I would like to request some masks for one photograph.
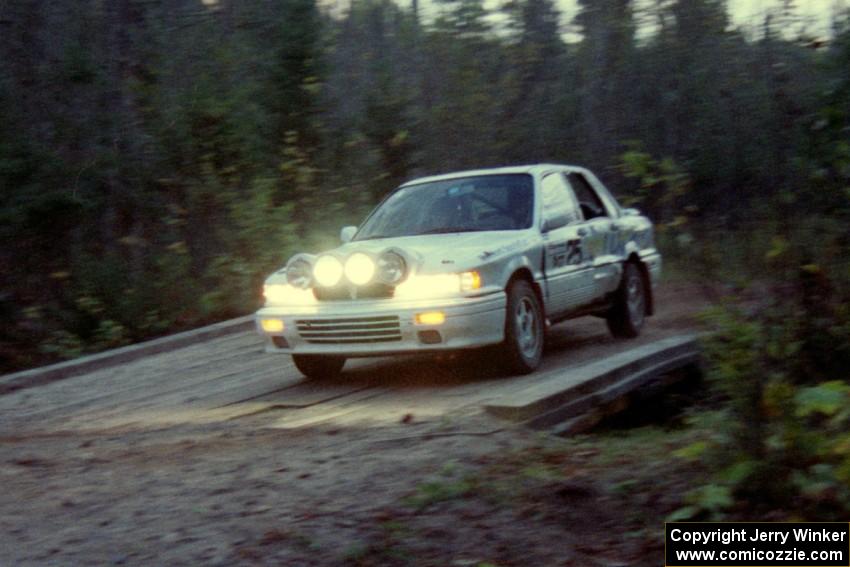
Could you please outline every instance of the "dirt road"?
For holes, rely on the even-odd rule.
[[[514,393],[547,373],[555,373],[622,349],[623,343],[610,338],[601,319],[584,319],[557,326],[549,337],[544,365],[535,375],[519,378],[503,376],[482,356],[462,366],[426,358],[351,361],[340,379],[317,383],[303,380],[286,357],[263,354],[259,338],[247,332],[0,397],[0,565],[158,565],[239,564],[278,565],[369,564],[376,528],[421,508],[414,499],[436,476],[450,487],[475,463],[497,452],[525,447],[538,435],[488,418],[481,411],[481,403]],[[495,509],[455,530],[429,515],[423,530],[437,530],[411,540],[437,541],[448,556],[430,548],[374,564],[411,564],[469,564],[498,556],[500,564],[534,565],[569,564],[577,552],[563,525],[518,524]],[[699,306],[690,288],[667,286],[658,312],[636,344],[651,342],[693,327],[692,314]],[[499,553],[492,552],[493,533],[499,533]],[[540,544],[550,536],[557,546]]]

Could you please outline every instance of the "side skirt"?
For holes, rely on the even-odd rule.
[[[562,314],[557,317],[552,317],[549,322],[553,325],[564,321],[590,315],[601,317],[605,317],[608,310],[612,307],[613,303],[611,299],[607,297],[596,301],[588,305],[572,311]]]

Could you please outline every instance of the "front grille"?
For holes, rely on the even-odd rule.
[[[395,316],[374,316],[368,317],[329,319],[308,319],[296,320],[296,326],[301,337],[310,343],[319,344],[355,344],[400,341],[401,337],[399,318]]]
[[[394,287],[380,282],[376,282],[361,286],[353,286],[349,284],[341,284],[331,288],[319,287],[314,287],[313,292],[316,299],[321,301],[326,300],[378,299],[387,298],[392,298],[394,294]]]

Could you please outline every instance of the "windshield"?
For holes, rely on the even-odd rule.
[[[362,240],[439,233],[525,229],[531,227],[533,207],[533,178],[527,174],[508,174],[471,177],[424,183],[401,188],[387,198],[367,220],[356,235],[355,240]]]

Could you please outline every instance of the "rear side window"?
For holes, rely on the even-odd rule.
[[[574,190],[580,206],[581,212],[585,220],[602,217],[608,217],[609,215],[602,201],[595,191],[583,176],[577,173],[570,173],[568,178]]]

